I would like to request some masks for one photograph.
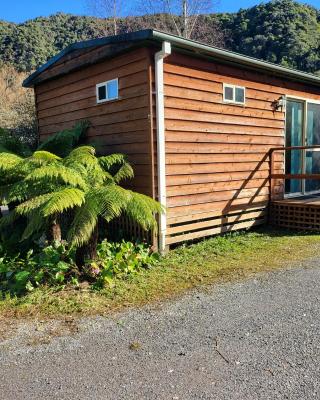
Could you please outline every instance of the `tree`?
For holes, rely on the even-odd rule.
[[[166,24],[166,30],[188,39],[193,38],[200,26],[201,14],[206,14],[212,11],[214,4],[213,0],[141,0],[139,10],[143,11],[149,14],[157,15],[161,20],[161,22]]]
[[[0,129],[0,203],[8,206],[14,212],[7,218],[3,218],[1,224],[6,228],[2,230],[2,241],[6,242],[10,242],[7,247],[16,248],[25,229],[26,222],[24,217],[20,216],[14,211],[19,204],[31,196],[39,192],[33,190],[27,193],[21,191],[21,187],[26,187],[24,180],[30,173],[41,166],[48,165],[58,157],[49,152],[54,150],[57,155],[63,157],[67,156],[75,146],[81,144],[86,140],[85,135],[89,125],[87,121],[83,121],[76,124],[73,129],[65,130],[49,137],[38,148],[36,152],[32,153],[32,149],[18,137]],[[61,240],[61,230],[59,216],[54,216],[47,224],[46,234],[49,240]],[[15,235],[8,235],[8,229],[5,227],[10,224]],[[50,186],[43,186],[41,190],[51,189],[50,183],[46,183]],[[27,247],[30,235],[26,235],[25,242]]]
[[[11,166],[5,169],[9,171],[8,178],[15,177],[23,170],[27,170],[23,177],[14,184],[9,183],[6,197],[11,200],[18,200],[19,203],[8,217],[2,218],[2,226],[19,217],[27,217],[27,223],[21,239],[25,240],[36,233],[45,231],[48,226],[55,226],[56,221],[68,211],[72,213],[71,222],[66,235],[68,242],[77,249],[76,254],[76,261],[79,267],[84,265],[86,259],[95,259],[99,233],[98,224],[100,217],[108,222],[121,215],[125,214],[146,229],[156,228],[155,214],[162,211],[160,204],[147,196],[122,188],[120,184],[122,180],[133,177],[133,171],[123,155],[119,154],[97,157],[94,148],[90,146],[82,146],[75,149],[65,158],[61,158],[49,152],[37,151],[25,162],[19,157],[9,153],[0,153],[0,169],[5,164]]]
[[[240,10],[236,13],[210,13],[214,5],[208,10],[204,7],[201,14],[191,11],[187,12],[188,32],[188,36],[192,39],[227,48],[234,51],[310,72],[320,71],[320,9],[291,0],[272,0],[250,8]],[[30,71],[42,64],[50,57],[56,54],[68,45],[74,42],[114,34],[114,28],[112,18],[100,18],[84,16],[77,16],[59,13],[46,18],[41,17],[18,24],[0,21],[0,62],[13,65],[18,71]],[[182,12],[182,0],[137,0],[133,2],[126,2],[117,14],[117,34],[146,28],[153,28],[176,34],[183,33]],[[141,3],[134,8],[129,9],[129,5]],[[165,2],[169,1],[171,15]],[[190,7],[197,3],[189,0]],[[190,30],[195,20],[194,29]]]
[[[235,51],[272,62],[306,71],[316,71],[320,69],[320,17],[319,10],[305,4],[301,4],[291,0],[273,0],[267,3],[263,3],[251,8],[240,10],[237,14],[224,16],[224,25],[230,33],[229,38],[228,47]]]
[[[117,36],[118,32],[118,22],[120,15],[123,15],[125,8],[126,1],[122,0],[87,0],[87,6],[90,12],[91,12],[96,16],[105,20],[106,25],[104,29],[105,35],[109,33],[109,22],[108,17],[112,22],[112,34]]]

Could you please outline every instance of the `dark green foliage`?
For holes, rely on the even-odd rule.
[[[241,10],[233,14],[219,14],[205,15],[200,17],[202,21],[193,37],[204,42],[226,47],[234,51],[288,66],[312,72],[320,71],[320,10],[313,7],[290,0],[274,0],[248,9]],[[74,42],[104,36],[112,35],[112,21],[89,17],[68,15],[59,13],[47,18],[40,17],[21,24],[16,24],[0,21],[0,61],[12,64],[21,71],[30,71],[36,68],[68,45]],[[148,15],[142,16],[119,19],[119,33],[148,28],[156,28],[162,30],[174,31],[174,27],[170,25],[170,19],[163,15]]]
[[[227,45],[234,51],[272,62],[306,71],[315,72],[320,70],[320,10],[308,5],[295,2],[291,0],[274,0],[265,4],[261,4],[248,9],[242,10],[235,14],[227,14],[221,17],[223,20],[223,24],[229,32]]]
[[[82,280],[88,279],[91,283],[93,289],[99,289],[107,286],[114,285],[117,279],[125,279],[131,275],[135,274],[143,269],[148,268],[155,264],[159,259],[158,254],[150,252],[150,248],[143,244],[134,244],[130,242],[112,243],[104,241],[98,246],[98,261],[89,261],[85,268],[86,274],[80,274],[74,260],[75,255],[74,250],[70,250],[64,242],[55,243],[42,249],[37,252],[31,250],[23,257],[19,256],[7,256],[3,254],[0,259],[0,293],[22,294],[32,291],[36,288],[44,285],[48,287],[52,287],[58,290],[63,289],[67,285],[79,286]]]
[[[11,24],[0,20],[0,52],[2,61],[15,65],[19,71],[30,71],[36,68],[65,47],[71,43],[103,35],[95,18],[87,17],[80,17],[59,13],[48,18],[39,17],[33,20],[29,20],[22,24]]]
[[[84,142],[87,130],[89,126],[89,122],[85,121],[80,121],[82,122],[77,123],[74,128],[62,131],[55,134],[49,137],[43,142],[39,145],[38,150],[42,150],[50,152],[55,154],[61,157],[66,157],[76,145],[78,145]]]
[[[0,259],[0,291],[5,292],[10,292],[18,294],[30,291],[39,286],[45,284],[49,286],[53,286],[60,288],[69,283],[74,284],[78,284],[78,271],[73,260],[74,252],[70,251],[63,243],[56,243],[46,247],[36,253],[31,249],[24,257],[18,256],[9,256],[3,255]]]
[[[32,152],[30,147],[29,144],[24,141],[22,136],[15,135],[14,133],[10,132],[6,129],[0,128],[0,152],[4,152],[13,153],[23,157],[31,155]]]

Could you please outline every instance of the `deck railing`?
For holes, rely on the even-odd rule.
[[[315,152],[320,152],[320,145],[314,145],[310,146],[301,146],[279,147],[271,148],[269,152],[270,160],[270,199],[273,200],[274,190],[274,179],[295,179],[299,180],[310,179],[320,180],[320,174],[306,173],[295,174],[281,173],[277,173],[275,167],[275,153],[281,151],[285,153],[286,151],[309,150]]]

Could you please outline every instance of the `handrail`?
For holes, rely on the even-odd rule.
[[[313,145],[309,146],[299,146],[277,147],[269,149],[270,163],[270,176],[269,174],[270,182],[270,195],[271,201],[273,196],[274,188],[274,184],[273,179],[295,179],[299,180],[308,179],[320,179],[320,173],[318,174],[307,173],[301,174],[293,174],[279,173],[275,173],[274,166],[275,161],[274,154],[277,151],[284,151],[303,150],[307,150],[320,151],[320,145]]]
[[[279,147],[275,147],[270,149],[270,152],[277,151],[278,151],[285,150],[283,151],[290,150],[296,150],[311,149],[315,148],[317,149],[319,148],[320,150],[320,145],[310,145],[306,146],[297,146]]]
[[[286,173],[280,174],[275,174],[274,171],[274,152],[277,151],[281,151],[304,150],[311,150],[320,151],[320,145],[313,145],[309,146],[298,146],[278,147],[272,148],[269,150],[270,156],[270,178],[273,179],[320,179],[320,174],[284,174]]]

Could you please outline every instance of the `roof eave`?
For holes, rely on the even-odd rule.
[[[160,41],[170,41],[173,47],[189,49],[190,50],[213,58],[217,60],[238,66],[240,65],[244,67],[261,71],[266,73],[283,77],[287,79],[310,84],[317,86],[320,86],[320,77],[313,74],[304,72],[257,59],[252,57],[241,55],[241,54],[218,48],[180,37],[154,30],[153,33],[153,39]]]
[[[186,49],[191,52],[209,57],[215,60],[229,64],[263,72],[269,74],[282,77],[286,79],[309,84],[320,87],[320,77],[312,74],[285,67],[229,51],[180,37],[155,30],[148,29],[130,33],[80,42],[75,43],[70,45],[39,68],[23,82],[23,87],[33,87],[37,77],[46,70],[63,57],[75,50],[84,49],[92,47],[131,41],[136,42],[149,40],[155,42],[169,41],[175,49]]]
[[[41,66],[27,78],[23,81],[22,86],[26,88],[30,88],[34,86],[34,81],[40,74],[46,70],[63,57],[73,51],[92,47],[119,43],[127,41],[141,41],[149,39],[153,37],[153,31],[149,29],[139,31],[115,36],[112,36],[100,38],[79,42],[74,43],[68,46],[56,55],[49,59],[46,63]]]

